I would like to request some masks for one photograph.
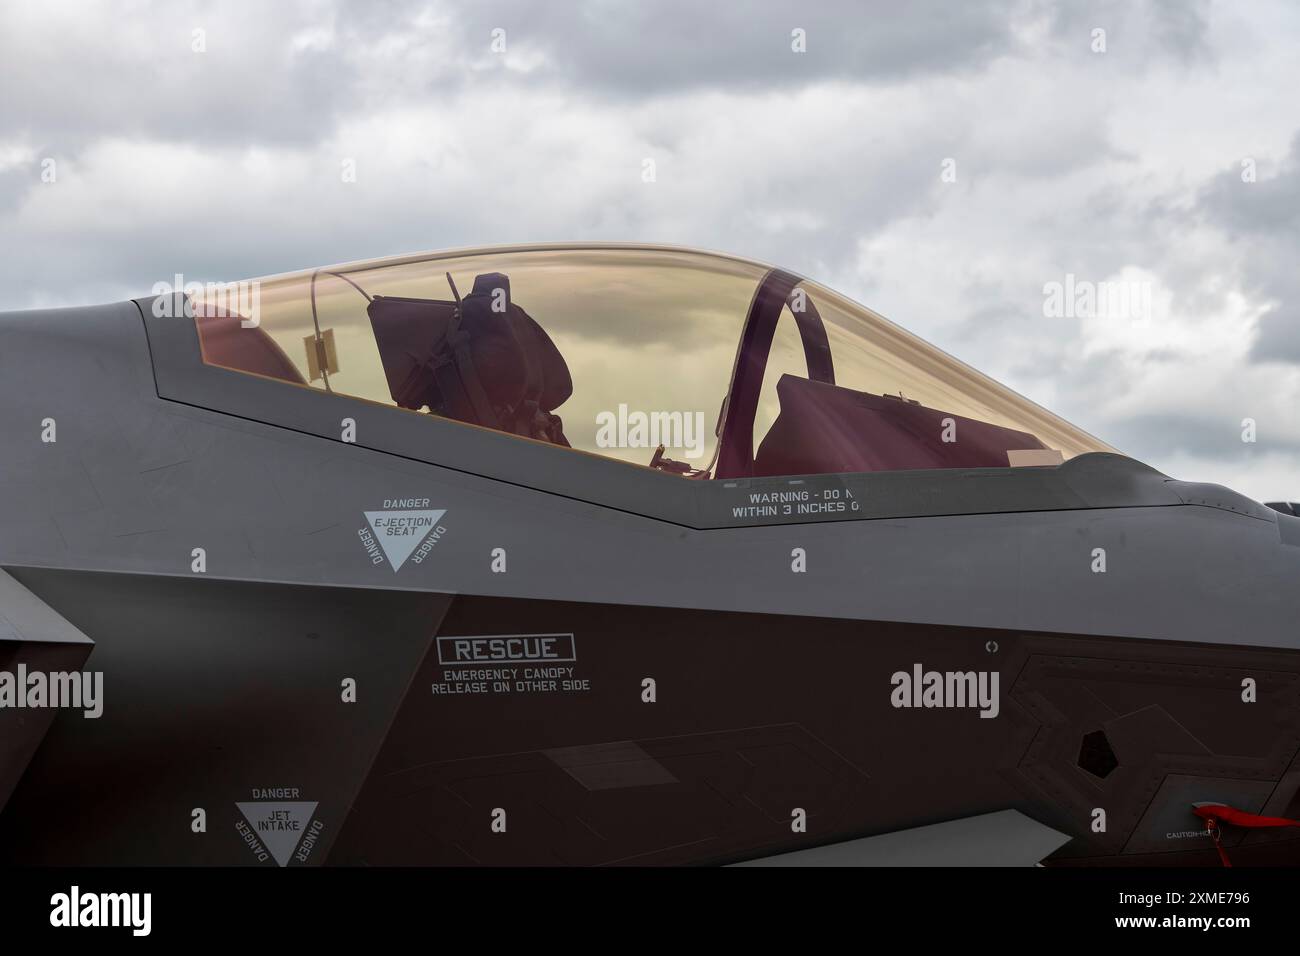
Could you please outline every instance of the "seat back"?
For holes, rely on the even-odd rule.
[[[392,398],[400,407],[417,410],[426,405],[436,411],[446,403],[437,386],[431,361],[444,346],[454,323],[457,307],[455,302],[428,299],[376,296],[369,304],[367,312]]]
[[[764,438],[755,457],[754,475],[767,476],[867,472],[913,469],[1008,467],[1010,450],[1045,449],[1041,441],[1031,434],[930,408],[904,399],[861,392],[786,374],[777,383],[780,413]],[[944,442],[945,431],[956,440]]]
[[[486,393],[495,408],[516,409],[528,402],[534,402],[541,411],[552,412],[572,395],[572,383],[567,364],[551,339],[536,321],[510,299],[509,278],[500,272],[476,276],[472,292],[463,299],[463,328],[469,337],[470,353]]]

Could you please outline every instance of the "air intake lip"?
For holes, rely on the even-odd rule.
[[[1083,735],[1077,765],[1086,772],[1102,780],[1118,767],[1118,761],[1104,731],[1098,730]]]

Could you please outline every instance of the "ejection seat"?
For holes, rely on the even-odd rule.
[[[746,319],[722,429],[716,477],[722,479],[914,469],[1006,467],[1026,455],[1047,450],[1039,439],[1028,433],[930,408],[900,395],[874,394],[837,385],[826,326],[811,299],[795,294],[801,279],[775,268],[764,277],[754,297]],[[808,376],[782,375],[776,385],[780,411],[756,452],[753,447],[753,427],[776,325],[787,307],[792,314],[803,346]]]
[[[1007,467],[1010,453],[1046,449],[1041,440],[1030,434],[923,406],[919,402],[894,395],[877,395],[784,374],[776,385],[781,411],[757,450],[754,463],[754,476],[864,472],[910,469]],[[945,432],[952,436],[954,440],[944,441]]]
[[[476,276],[471,293],[461,299],[452,283],[453,301],[375,295],[367,309],[392,398],[401,407],[418,410],[423,407],[440,416],[568,447],[561,419],[553,412],[572,395],[572,382],[567,364],[547,333],[519,306],[511,301],[509,277],[498,272]]]

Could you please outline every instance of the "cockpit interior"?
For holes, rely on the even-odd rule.
[[[780,269],[689,250],[615,246],[523,248],[355,263],[242,283],[236,308],[224,285],[195,290],[189,297],[206,363],[616,459],[696,480],[957,468],[1051,467],[1081,453],[1114,449],[853,302]]]

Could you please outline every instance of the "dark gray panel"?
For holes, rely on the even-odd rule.
[[[201,580],[19,569],[13,576],[97,639],[87,667],[103,674],[103,716],[93,720],[61,710],[0,819],[0,855],[6,862],[49,864],[256,864],[235,828],[243,818],[236,804],[255,799],[253,789],[297,788],[301,800],[318,802],[315,817],[325,825],[312,862],[324,860],[449,601],[436,594],[347,591]],[[209,830],[199,835],[190,831],[192,808],[206,809]],[[356,703],[342,701],[342,680],[356,680]]]

